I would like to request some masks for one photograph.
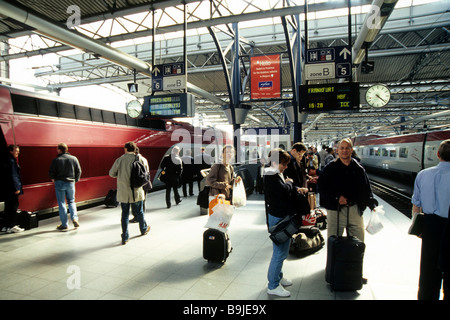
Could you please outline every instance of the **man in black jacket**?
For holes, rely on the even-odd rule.
[[[8,148],[9,153],[6,162],[5,174],[6,180],[1,182],[5,184],[4,201],[5,205],[4,212],[4,225],[2,228],[1,232],[12,233],[22,232],[24,229],[19,227],[16,223],[17,212],[19,205],[19,195],[23,194],[22,185],[20,175],[20,168],[17,161],[20,151],[19,146],[15,145],[9,145]]]
[[[338,154],[339,158],[327,165],[319,176],[318,183],[320,195],[320,205],[326,208],[328,211],[327,221],[328,225],[328,236],[335,235],[342,235],[344,229],[347,225],[347,206],[349,214],[347,233],[351,236],[356,236],[359,240],[364,241],[364,221],[362,215],[367,206],[372,210],[379,204],[373,196],[368,177],[364,168],[356,161],[351,156],[353,149],[352,143],[350,139],[344,139],[339,142],[338,149]],[[337,219],[339,209],[339,230],[337,230]]]
[[[59,213],[61,224],[57,228],[58,230],[63,231],[68,229],[68,224],[66,204],[66,198],[68,203],[69,211],[75,228],[79,227],[77,212],[75,201],[75,183],[80,180],[81,170],[78,159],[68,153],[68,146],[64,143],[60,143],[57,147],[58,156],[52,161],[49,173],[50,178],[54,183],[59,209]]]

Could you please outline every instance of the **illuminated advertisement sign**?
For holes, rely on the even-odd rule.
[[[281,98],[281,55],[277,54],[278,55],[268,55],[254,56],[250,58],[251,66],[251,99],[258,99]]]

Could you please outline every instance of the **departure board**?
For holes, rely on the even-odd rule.
[[[160,118],[183,117],[193,117],[195,110],[195,98],[192,94],[186,93],[179,93],[181,94],[160,95],[148,96],[144,97],[144,116],[151,118]]]
[[[299,90],[299,100],[300,111],[309,112],[343,111],[359,111],[360,103],[359,82],[350,82],[348,83],[314,84],[315,85],[300,85]]]

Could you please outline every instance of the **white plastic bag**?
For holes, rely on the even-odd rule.
[[[234,184],[232,198],[232,203],[235,207],[239,207],[247,205],[246,204],[246,193],[243,181],[242,182],[242,178],[239,182]]]
[[[230,224],[232,216],[233,216],[234,210],[232,206],[228,204],[219,203],[212,208],[213,213],[209,217],[207,222],[204,228],[212,228],[226,233]]]
[[[370,220],[369,221],[367,227],[366,225],[366,230],[368,233],[373,235],[377,233],[383,229],[383,225],[381,222],[380,215],[384,215],[385,213],[383,206],[377,206],[371,212]]]

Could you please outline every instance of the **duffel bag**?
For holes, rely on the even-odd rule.
[[[320,231],[317,227],[307,226],[302,226],[297,233],[292,236],[292,240],[290,246],[289,252],[296,255],[298,257],[304,257],[313,253],[319,250],[324,246],[325,242],[323,237]]]

